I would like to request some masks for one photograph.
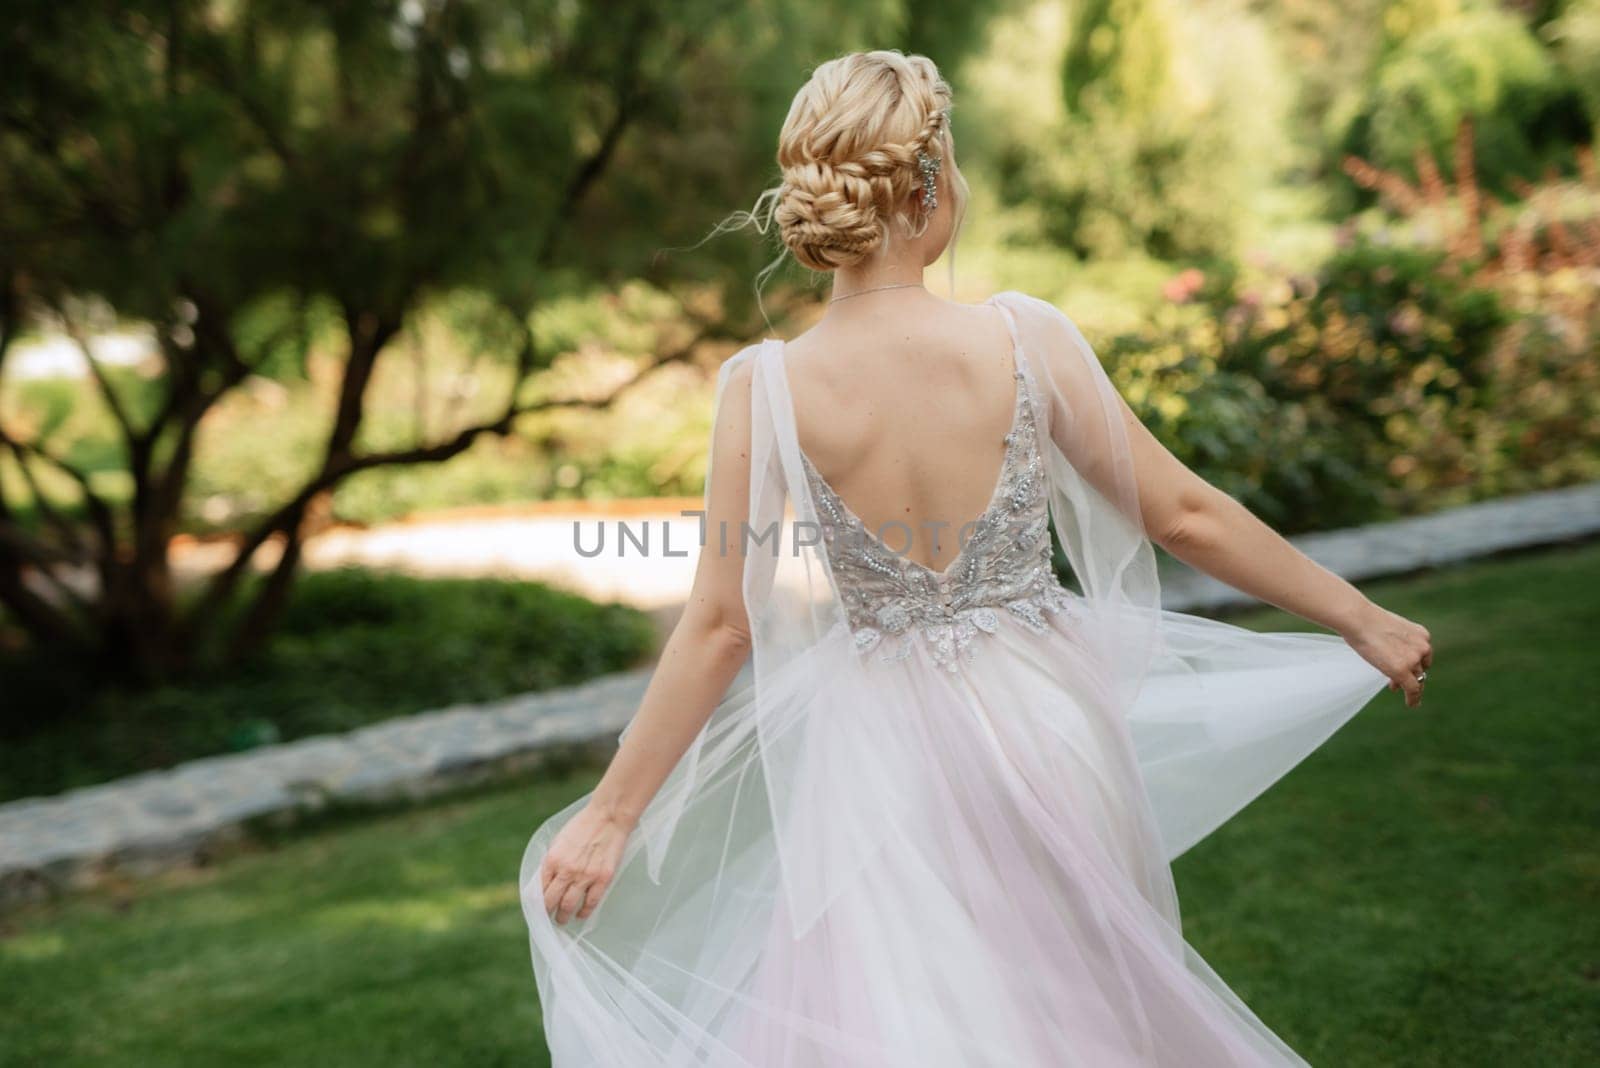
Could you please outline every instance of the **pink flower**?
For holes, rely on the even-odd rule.
[[[1168,280],[1162,287],[1163,297],[1175,303],[1183,303],[1193,298],[1204,285],[1205,279],[1203,272],[1196,268],[1188,268]]]

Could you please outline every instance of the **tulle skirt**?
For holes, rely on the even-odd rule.
[[[522,860],[522,898],[549,1047],[557,1068],[712,1065],[774,1068],[1181,1065],[1185,1067],[1304,1064],[1183,940],[1169,861],[1291,767],[1384,686],[1384,679],[1331,634],[1261,635],[1200,617],[1163,613],[1168,651],[1134,709],[1119,707],[1073,612],[1048,615],[1043,634],[1006,615],[993,633],[978,633],[951,671],[916,640],[901,660],[859,654],[843,629],[818,644],[755,702],[747,689],[724,700],[696,775],[672,779],[652,807],[676,820],[669,844],[652,863],[635,839],[601,905],[588,919],[557,926],[544,911],[538,868],[550,839],[587,798],[581,798],[536,830]]]

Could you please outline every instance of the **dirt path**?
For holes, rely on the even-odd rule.
[[[670,621],[688,598],[699,550],[699,519],[681,513],[702,506],[699,498],[660,498],[599,504],[557,502],[506,508],[477,508],[439,513],[369,528],[339,526],[310,538],[303,553],[306,567],[316,570],[352,565],[394,569],[418,575],[535,578],[600,601],[621,601]],[[224,566],[231,558],[231,544],[184,539],[174,546],[174,565],[183,578],[198,578]],[[266,552],[258,555],[258,566],[267,566],[271,560]]]

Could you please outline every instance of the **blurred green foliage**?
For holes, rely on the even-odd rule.
[[[1430,150],[1448,175],[1456,118],[1474,116],[1478,165],[1491,182],[1569,164],[1571,142],[1582,135],[1584,77],[1596,57],[1596,0],[1557,5],[1525,17],[1458,0],[1360,0],[1370,19],[1333,19],[1327,6],[1295,0],[1253,9],[1152,0],[1102,0],[1060,8],[1039,4],[965,5],[906,23],[906,38],[936,50],[957,87],[957,135],[977,193],[963,248],[965,275],[1058,298],[1111,347],[1158,432],[1183,457],[1287,530],[1315,529],[1588,476],[1588,395],[1571,337],[1593,336],[1586,317],[1540,315],[1527,289],[1588,286],[1577,271],[1557,283],[1530,269],[1498,319],[1486,311],[1495,294],[1430,273],[1426,252],[1383,251],[1398,220],[1376,216],[1363,250],[1337,252],[1316,212],[1351,202],[1348,179],[1306,170],[1350,150],[1409,175],[1415,150]],[[331,516],[361,523],[460,504],[700,493],[712,371],[738,341],[728,339],[655,376],[613,409],[528,416],[509,440],[481,440],[449,464],[364,471],[334,489]],[[189,530],[232,529],[253,520],[305,478],[330,416],[329,373],[340,358],[337,308],[313,314],[311,344],[287,347],[276,386],[258,383],[229,398],[204,426],[181,524]],[[420,302],[371,385],[361,445],[392,448],[489,414],[507,385],[505,315],[487,295],[458,287]],[[598,253],[617,280],[600,290],[575,286],[543,301],[531,319],[541,350],[557,355],[524,396],[588,395],[695,328],[670,280],[628,276],[614,248]],[[690,180],[701,208],[625,222],[644,243],[693,236],[769,165],[771,129],[798,75],[767,72],[738,124],[718,135],[744,147],[714,187]],[[49,381],[14,388],[11,403],[53,431],[108,489],[118,486],[119,447],[105,412],[73,384]],[[709,290],[734,298],[755,259],[749,242],[726,238],[671,257],[689,272],[718,260],[736,268]],[[1160,283],[1192,267],[1205,273],[1208,294],[1174,306]],[[888,4],[837,28],[844,37],[887,32],[897,18]],[[1254,246],[1282,247],[1286,239],[1302,248],[1298,273],[1260,260]],[[781,4],[782,20],[820,48],[827,34]],[[670,152],[672,135],[640,131],[649,153]],[[136,396],[153,389],[128,375],[118,381]],[[1568,222],[1581,227],[1594,208],[1577,205]],[[608,213],[619,205],[608,185],[599,191]]]
[[[382,494],[388,472],[451,459],[557,409],[606,407],[653,364],[688,360],[699,341],[733,342],[753,330],[753,294],[724,283],[768,255],[761,242],[722,242],[692,257],[671,256],[773,176],[772,134],[814,55],[906,37],[907,4],[879,0],[824,14],[781,0],[753,4],[478,0],[451,2],[213,4],[198,0],[77,7],[17,0],[0,40],[0,360],[24,331],[47,323],[90,351],[94,337],[129,327],[149,337],[132,385],[96,372],[71,401],[99,422],[66,428],[67,413],[5,379],[0,416],[0,606],[36,643],[66,648],[141,685],[181,679],[210,659],[248,656],[280,620],[307,540],[320,529],[343,482],[362,474],[368,515],[434,503],[428,492]],[[597,353],[601,331],[563,334],[536,320],[552,305],[618,291],[637,278],[657,297],[654,317],[636,316],[599,376],[562,375],[558,364]],[[235,557],[206,577],[203,596],[186,597],[170,558],[175,533],[205,525],[241,530]],[[973,44],[988,3],[951,3],[916,36],[950,63]],[[525,497],[573,483],[566,461],[543,477],[504,471],[465,482],[466,492]],[[221,613],[238,604],[254,552],[279,545],[272,575],[226,633]],[[662,466],[625,453],[623,461],[591,468],[628,490]]]
[[[1413,172],[1413,158],[1418,149],[1435,155],[1446,175],[1454,173],[1449,152],[1462,118],[1473,118],[1477,132],[1476,170],[1485,187],[1509,194],[1513,178],[1533,179],[1568,160],[1572,143],[1590,138],[1599,113],[1585,97],[1582,85],[1517,14],[1484,8],[1443,21],[1397,43],[1379,63],[1336,146],[1339,152],[1356,155],[1378,166]]]
[[[1101,264],[1146,257],[1176,265],[1230,258],[1260,205],[1261,181],[1297,163],[1286,142],[1326,133],[1328,151],[1363,151],[1377,164],[1406,167],[1419,146],[1446,152],[1460,114],[1478,117],[1485,174],[1503,166],[1521,174],[1583,134],[1581,98],[1594,54],[1596,0],[1544,5],[1522,17],[1473,0],[1359,0],[1356,10],[1294,0],[1242,9],[1156,0],[1090,0],[1048,15],[1052,4],[958,4],[912,19],[895,3],[868,4],[842,19],[775,3],[744,18],[712,18],[700,49],[736,76],[743,93],[708,113],[699,75],[686,71],[667,125],[634,131],[628,171],[600,186],[570,245],[622,284],[668,243],[697,235],[770,165],[771,129],[808,62],[873,38],[933,52],[958,86],[958,130],[969,169],[1001,179],[1000,211],[1037,224],[1015,238]],[[519,78],[532,57],[488,59],[491,45],[516,43],[539,13],[473,4],[456,30],[470,66],[461,87],[543,128]],[[480,359],[511,347],[482,295],[451,289],[418,311],[452,340],[444,357]],[[547,352],[572,352],[588,346],[635,354],[660,343],[655,331],[617,332],[609,302],[588,298],[573,274],[568,323],[542,335]],[[567,459],[509,447],[534,477],[466,476],[464,499],[512,499],[571,491]],[[316,291],[301,266],[335,267],[309,253],[327,239],[316,219],[290,214],[267,228],[271,257],[254,265],[293,275],[296,289]],[[378,42],[349,22],[343,58],[368,71],[351,106],[364,115],[397,91],[381,57],[405,54],[404,41]],[[421,256],[437,271],[447,264],[479,262],[469,240],[424,238],[413,223],[374,256],[397,269]],[[328,27],[310,15],[259,24],[303,45],[258,76],[287,87],[294,73],[311,69]],[[651,464],[594,459],[580,463],[580,484],[594,494],[646,492]],[[656,175],[689,167],[673,184],[678,211],[634,218],[627,204],[649,205],[660,196],[633,181],[650,160]],[[1323,129],[1276,114],[1293,103],[1339,113],[1324,79],[1335,79],[1351,94],[1342,129]],[[243,310],[236,331],[264,342],[291,309],[281,292]],[[726,239],[672,257],[681,266],[748,267],[757,260]],[[195,130],[213,129],[230,106],[229,86],[209,84],[190,109]],[[340,330],[336,305],[296,305],[326,347]],[[478,167],[525,159],[525,148],[501,136],[484,136]],[[320,81],[301,78],[286,101],[316,105],[298,128],[324,119]],[[318,344],[284,344],[278,374],[303,374]],[[76,32],[90,55],[114,55],[115,39],[86,24]],[[287,188],[282,167],[263,167],[250,189]],[[396,511],[433,505],[441,494],[401,491]],[[492,214],[472,222],[503,240],[521,239]],[[685,143],[689,132],[723,138],[727,152]],[[308,416],[297,448],[307,447],[326,412]],[[201,496],[215,497],[232,479],[202,477]],[[658,325],[673,309],[660,303],[634,326]],[[213,503],[213,512],[234,522],[252,510]],[[1018,80],[1001,83],[985,70],[1008,63]],[[769,61],[780,43],[794,61],[780,70]],[[604,222],[607,248],[581,240]],[[210,249],[172,250],[183,266]],[[434,376],[423,394],[460,388]],[[339,514],[381,515],[375,501]],[[735,36],[745,43],[744,59],[722,47]],[[386,443],[404,435],[380,429],[363,431]],[[569,27],[576,40],[595,29],[582,20]],[[1017,28],[1036,51],[1017,56]],[[363,134],[376,143],[392,134],[379,125]],[[258,151],[259,145],[247,127],[233,132]],[[419,402],[393,399],[402,418]],[[684,211],[683,194],[699,197],[698,211]],[[723,163],[709,185],[708,154]],[[500,250],[493,263],[517,261],[516,252]],[[120,115],[107,113],[95,121],[113,129]],[[48,17],[31,34],[47,40]],[[462,468],[492,468],[464,457]]]
[[[1162,106],[1172,74],[1171,42],[1163,0],[1083,0],[1072,5],[1071,31],[1062,70],[1063,97],[1070,111],[1082,107],[1090,93],[1096,93],[1128,116],[1144,116]]]
[[[778,250],[772,233],[694,242],[775,180],[774,140],[794,92],[817,62],[850,49],[889,46],[931,53],[956,88],[955,136],[974,195],[955,263],[964,300],[1014,287],[1060,303],[1086,328],[1142,415],[1177,454],[1285,532],[1315,529],[1596,477],[1596,277],[1597,180],[1585,154],[1600,101],[1600,0],[1555,0],[1512,7],[1479,0],[960,2],[923,10],[899,0],[850,5],[572,5],[479,0],[458,5],[220,7],[136,3],[89,13],[27,2],[7,43],[0,153],[13,195],[0,204],[0,273],[22,264],[40,293],[98,294],[125,325],[149,325],[166,361],[109,375],[136,424],[161,409],[185,360],[207,384],[237,371],[220,339],[253,365],[199,417],[172,518],[143,524],[141,583],[185,604],[155,557],[171,532],[261,530],[330,457],[397,456],[498,419],[507,406],[596,397],[654,367],[612,404],[532,411],[503,438],[485,433],[443,465],[381,464],[341,479],[278,526],[312,535],[326,519],[369,522],[458,505],[701,493],[715,367],[749,338],[803,330],[822,280],[792,267],[773,275],[758,316],[750,279]],[[140,488],[124,435],[90,382],[7,378],[0,382],[0,427],[53,448],[106,500],[132,513]],[[368,313],[392,328],[358,380],[361,414],[345,440],[330,431]],[[14,458],[0,450],[0,477],[20,530],[47,529]],[[1419,150],[1454,182],[1459,119],[1474,122],[1473,184],[1451,186],[1415,173]],[[37,484],[68,518],[84,518],[75,482],[40,464]],[[1490,202],[1474,261],[1460,258],[1462,221]],[[1426,212],[1385,202],[1383,177],[1407,181]],[[156,435],[153,474],[178,453],[179,427]],[[531,375],[512,365],[522,335],[535,341]],[[113,638],[156,630],[139,612]],[[1370,163],[1367,183],[1345,170],[1350,152]],[[169,36],[193,47],[159,53]]]
[[[1548,41],[1566,76],[1584,97],[1590,116],[1600,116],[1600,0],[1564,0],[1549,6],[1560,9],[1555,17],[1544,23],[1540,30],[1541,38]]]
[[[1250,229],[1255,199],[1278,178],[1291,157],[1284,120],[1294,92],[1264,22],[1238,9],[1215,4],[1197,8],[1164,0],[1095,0],[1071,6],[1071,18],[1060,28],[1060,85],[1028,80],[1007,84],[990,73],[985,81],[1018,97],[993,106],[1012,115],[1007,141],[994,146],[1003,202],[1038,221],[1023,240],[1046,242],[1087,261],[1146,256],[1169,262],[1236,254]]]
[[[1262,289],[1242,289],[1227,272],[1205,280],[1190,306],[1176,308],[1144,329],[1112,336],[1099,349],[1137,413],[1180,458],[1286,533],[1352,524],[1600,476],[1600,378],[1590,346],[1543,310],[1519,314],[1499,291],[1458,277],[1441,251],[1357,241],[1331,258],[1319,274],[1279,281]]]

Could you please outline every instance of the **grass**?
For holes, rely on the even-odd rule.
[[[160,1065],[164,1068],[304,1064],[339,1066],[491,1066],[541,1064],[540,1023],[515,883],[521,848],[534,825],[592,777],[591,773],[398,812],[376,820],[338,820],[211,869],[165,878],[163,887],[100,893],[15,919],[0,946],[0,1065]]]
[[[1376,585],[1376,600],[1428,625],[1436,650],[1425,702],[1413,711],[1388,691],[1276,789],[1175,865],[1190,938],[1259,1015],[1316,1063],[1347,1065],[1593,1065],[1600,1043],[1600,680],[1594,653],[1600,634],[1600,544],[1590,544],[1444,570],[1414,582]],[[1250,626],[1288,630],[1299,622],[1274,611],[1250,616]]]
[[[0,656],[0,687],[4,690],[10,735],[0,734],[0,799],[52,792],[201,756],[351,728],[394,716],[569,684],[637,663],[655,641],[650,617],[622,604],[599,604],[536,582],[481,579],[427,579],[351,568],[305,575],[297,584],[282,626],[261,655],[237,670],[135,693],[103,686],[75,666],[21,653]]]
[[[1437,659],[1424,706],[1412,711],[1387,691],[1276,787],[1175,864],[1188,939],[1261,1017],[1314,1065],[1369,1066],[1588,1065],[1600,1047],[1600,778],[1596,757],[1597,682],[1592,653],[1600,622],[1600,543],[1463,566],[1368,588],[1380,602],[1423,621],[1434,635]],[[594,771],[575,771],[371,819],[342,819],[265,844],[212,868],[31,908],[0,921],[0,1065],[279,1064],[475,1066],[546,1064],[515,881],[523,845],[537,824],[595,781]],[[1277,613],[1250,614],[1247,625],[1288,630],[1297,623]]]

